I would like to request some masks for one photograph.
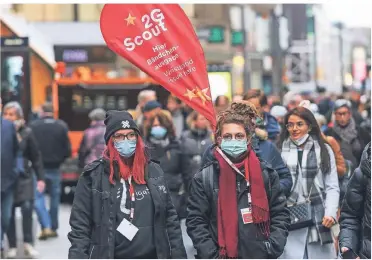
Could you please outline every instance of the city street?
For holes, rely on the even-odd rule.
[[[35,248],[40,254],[40,259],[66,259],[68,256],[68,250],[70,246],[70,242],[67,238],[67,235],[70,230],[69,222],[69,218],[71,209],[71,205],[67,204],[61,204],[60,209],[59,221],[60,227],[58,231],[59,237],[45,241],[41,241],[36,238],[35,244]],[[186,234],[185,219],[181,223],[183,238],[188,257],[189,259],[193,259],[196,252],[192,245],[190,238]],[[40,232],[40,227],[36,219],[36,215],[34,215],[36,232],[36,236],[38,236]],[[24,258],[22,247],[19,246],[17,258]],[[18,241],[22,241],[21,233],[20,230],[21,226],[17,224]],[[20,223],[20,211],[17,211],[17,215],[18,223]],[[18,242],[19,245],[22,244]]]

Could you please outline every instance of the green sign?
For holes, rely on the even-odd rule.
[[[243,31],[233,31],[235,30],[231,31],[231,42],[232,46],[238,46],[243,45],[244,39],[244,35]]]
[[[225,37],[224,33],[225,29],[223,27],[219,26],[214,26],[209,28],[209,31],[210,29],[208,40],[209,43],[223,43],[225,41]]]

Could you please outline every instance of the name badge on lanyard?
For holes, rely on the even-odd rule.
[[[130,214],[130,218],[129,222],[128,220],[124,218],[118,227],[117,230],[118,231],[130,241],[132,241],[138,231],[138,228],[133,224],[132,223],[134,216],[134,210],[135,196],[134,187],[131,181],[132,180],[130,176],[129,180],[130,192],[131,205]]]
[[[247,208],[241,209],[241,213],[243,222],[244,224],[248,224],[253,223],[252,212],[251,206]]]

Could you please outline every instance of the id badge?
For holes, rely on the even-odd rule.
[[[252,211],[251,208],[243,208],[245,209],[241,209],[241,213],[243,222],[244,224],[248,224],[253,223],[252,215]]]
[[[124,218],[123,220],[118,227],[117,230],[118,231],[130,241],[132,241],[136,234],[137,234],[138,230],[138,228],[126,219]]]

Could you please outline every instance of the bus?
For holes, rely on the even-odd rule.
[[[152,90],[156,91],[158,100],[162,105],[166,105],[166,101],[170,93],[150,78],[143,79],[139,78],[107,79],[93,79],[85,80],[66,78],[55,79],[52,85],[52,98],[55,118],[60,119],[67,123],[69,130],[69,135],[72,151],[72,157],[68,159],[61,167],[62,175],[62,201],[71,201],[80,174],[78,166],[78,152],[83,133],[90,125],[88,115],[94,108],[101,108],[105,110],[132,110],[136,109],[137,103],[137,97],[140,91],[145,90]]]

